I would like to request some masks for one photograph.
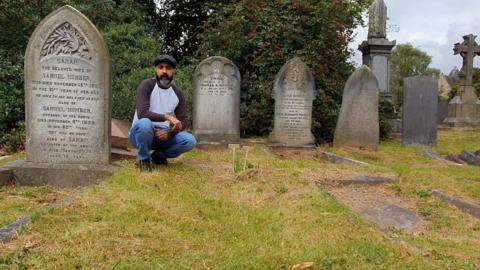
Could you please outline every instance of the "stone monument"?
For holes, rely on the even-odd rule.
[[[454,55],[459,54],[463,59],[462,69],[457,73],[461,84],[459,93],[449,102],[448,117],[444,122],[447,126],[457,127],[480,126],[480,101],[477,96],[473,84],[473,78],[474,74],[473,65],[473,60],[475,56],[480,55],[480,46],[475,42],[476,36],[472,34],[463,37],[463,43],[456,43],[454,47]]]
[[[274,128],[269,138],[269,146],[274,147],[291,147],[306,148],[314,147],[315,139],[311,131],[312,113],[312,107],[314,98],[315,86],[314,78],[308,67],[300,58],[296,57],[291,60],[283,66],[277,75],[274,84],[273,94],[275,101]]]
[[[358,49],[363,53],[363,65],[367,65],[371,69],[378,81],[380,92],[380,94],[389,98],[391,96],[389,87],[390,83],[390,59],[392,48],[396,45],[396,41],[389,41],[386,36],[387,8],[383,0],[376,0],[369,9],[369,19],[368,40],[360,44]]]
[[[238,69],[234,63],[226,58],[218,56],[213,56],[202,61],[197,67],[194,74],[193,113],[193,132],[198,142],[197,146],[200,148],[221,147],[226,147],[230,144],[236,144],[240,143],[240,95],[241,77]]]
[[[378,108],[379,94],[378,83],[376,78],[372,71],[368,67],[364,65],[353,73],[349,78],[344,89],[341,109],[334,136],[334,147],[353,147],[373,150],[377,150],[379,142],[379,113]]]
[[[422,145],[434,147],[437,145],[437,131],[438,81],[437,77],[419,76],[404,78],[403,111],[402,145]]]
[[[110,135],[111,103],[111,70],[108,49],[101,35],[94,25],[82,14],[71,6],[65,6],[49,14],[37,27],[31,37],[25,55],[26,137],[26,162],[21,162],[11,165],[15,179],[23,184],[40,185],[72,186],[92,184],[111,173],[110,160],[111,139]]]

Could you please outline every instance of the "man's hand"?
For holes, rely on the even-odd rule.
[[[182,127],[182,123],[175,117],[171,115],[167,115],[166,114],[165,119],[170,122],[172,126],[172,130],[177,132],[181,131]]]
[[[159,130],[155,130],[155,137],[160,140],[167,140],[169,136],[167,131],[158,129]]]

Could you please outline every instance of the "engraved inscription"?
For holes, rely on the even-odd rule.
[[[284,95],[283,99],[277,103],[275,110],[276,118],[278,122],[277,128],[279,133],[289,140],[297,140],[301,137],[309,138],[310,134],[310,126],[312,106],[310,100],[304,95],[294,89],[286,90],[287,94],[290,91],[300,94],[288,94]]]
[[[38,138],[38,152],[52,160],[65,160],[78,162],[87,161],[95,154],[96,142],[92,140],[91,135],[95,133],[99,121],[97,117],[101,102],[100,86],[93,73],[93,68],[89,63],[82,59],[71,57],[55,57],[41,62],[38,80],[31,80],[33,103],[37,104],[33,123],[34,129],[43,131],[46,136]]]
[[[77,56],[89,60],[91,60],[90,50],[86,41],[84,37],[82,37],[78,30],[68,22],[65,22],[54,30],[47,39],[44,44],[41,51],[41,58],[51,55],[60,56]]]
[[[205,79],[201,81],[200,86],[199,95],[218,96],[233,96],[234,94],[233,84],[228,77],[222,74],[217,73],[205,77]]]

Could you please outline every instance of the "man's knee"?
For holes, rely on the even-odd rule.
[[[153,134],[153,129],[151,120],[147,118],[143,118],[138,120],[137,121],[135,124],[135,132],[137,132],[137,134]]]
[[[192,149],[196,147],[197,143],[196,139],[195,138],[192,134],[186,132],[182,132],[181,137],[181,141],[180,143],[184,146],[186,151],[192,150]]]

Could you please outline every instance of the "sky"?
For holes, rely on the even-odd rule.
[[[469,34],[480,35],[480,13],[477,6],[480,2],[480,0],[384,0],[388,10],[388,18],[387,25],[395,26],[398,30],[386,32],[388,40],[396,40],[398,44],[409,43],[432,56],[432,63],[430,66],[441,70],[444,74],[448,74],[455,66],[461,69],[462,63],[462,58],[458,55],[453,55],[453,48],[455,43],[463,41],[463,36]],[[354,42],[350,43],[351,48],[355,49],[355,55],[353,59],[357,65],[361,65],[361,52],[357,50],[359,44],[367,38],[367,27],[360,27],[356,29],[357,35]],[[480,57],[476,57],[475,66],[480,66]],[[480,36],[477,41],[480,45]]]

